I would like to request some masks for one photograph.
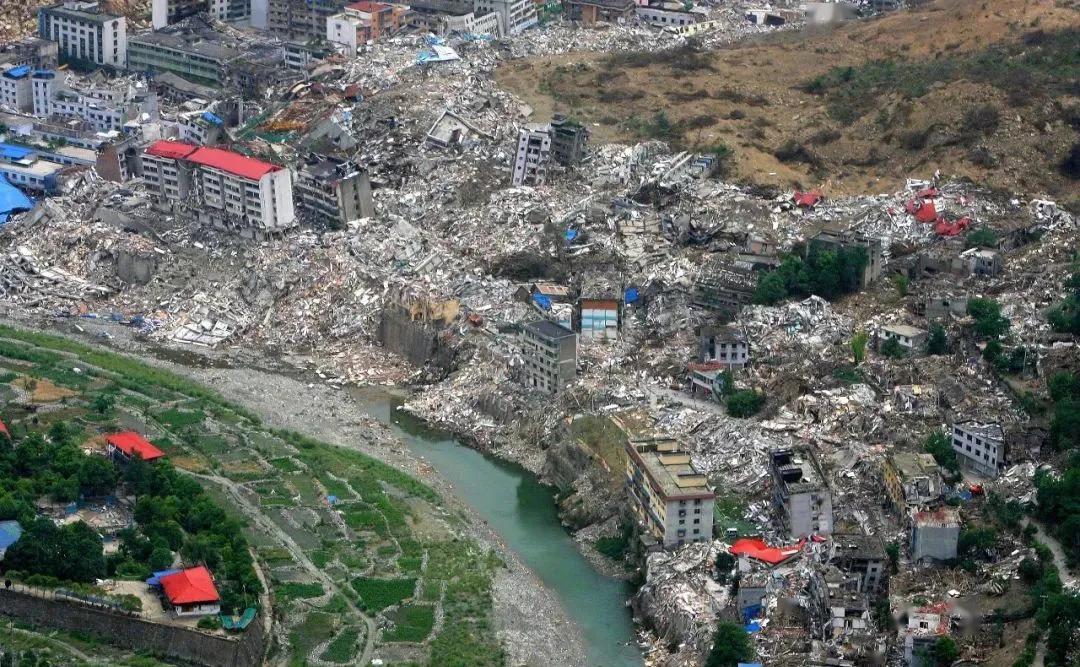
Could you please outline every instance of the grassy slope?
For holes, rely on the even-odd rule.
[[[590,124],[597,141],[635,140],[654,131],[652,121],[657,110],[664,110],[683,145],[705,147],[723,142],[737,151],[737,176],[749,181],[780,186],[824,186],[834,194],[891,189],[911,175],[928,176],[938,169],[1011,190],[1045,191],[1055,196],[1075,197],[1075,186],[1054,169],[1076,137],[1067,108],[1080,108],[1075,51],[1068,69],[1044,68],[1064,84],[1049,92],[1037,86],[1018,107],[1002,87],[967,78],[971,70],[958,69],[958,75],[935,85],[930,76],[925,90],[890,86],[888,81],[864,95],[866,110],[856,121],[837,111],[834,99],[804,91],[805,84],[837,67],[858,67],[874,60],[888,59],[898,63],[943,63],[971,58],[996,43],[1013,49],[1021,59],[1030,48],[1024,37],[1036,31],[1057,31],[1080,26],[1080,3],[1033,0],[999,3],[982,0],[938,0],[923,8],[835,28],[778,34],[707,54],[697,62],[680,56],[607,57],[603,54],[571,54],[512,62],[496,71],[499,82],[535,108],[539,118],[556,111],[569,112]],[[991,136],[962,136],[965,111],[988,103],[1002,112],[998,128]],[[803,145],[810,154],[801,161],[780,161],[773,153],[789,140]],[[903,133],[930,131],[926,147],[914,150],[904,147]],[[982,145],[998,160],[994,167],[975,165],[970,154]]]

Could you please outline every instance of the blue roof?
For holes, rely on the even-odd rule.
[[[178,569],[169,569],[166,570],[154,572],[152,576],[144,581],[146,584],[153,587],[160,586],[160,578],[182,571]]]
[[[6,159],[15,160],[23,159],[34,152],[33,150],[25,147],[4,143],[0,143],[0,156]]]
[[[551,300],[547,295],[539,294],[533,294],[532,298],[535,304],[543,310],[550,310],[552,305]]]
[[[4,72],[4,76],[11,78],[18,79],[24,78],[30,74],[30,68],[27,64],[22,66],[14,67]]]
[[[224,121],[216,115],[206,110],[202,115],[203,119],[211,123],[218,125],[223,125]]]
[[[5,224],[12,214],[27,211],[32,209],[34,205],[34,201],[16,187],[9,183],[4,176],[0,176],[0,225]]]
[[[21,536],[23,531],[21,525],[16,520],[8,520],[6,521],[0,521],[0,549],[6,549],[16,542]]]

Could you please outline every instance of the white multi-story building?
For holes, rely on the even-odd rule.
[[[157,141],[144,151],[143,168],[144,178],[159,200],[174,206],[182,202],[192,202],[202,221],[252,238],[262,238],[285,230],[295,225],[291,170],[223,149],[203,147],[171,141]]]
[[[9,68],[0,75],[0,102],[10,110],[26,112],[33,110],[31,68],[26,65]]]
[[[514,186],[529,185],[542,185],[545,181],[548,161],[551,149],[551,136],[550,129],[547,125],[535,124],[528,124],[519,131],[519,140],[515,159],[513,175],[513,182]]]
[[[83,90],[70,89],[56,71],[39,70],[32,73],[31,82],[33,114],[41,118],[47,118],[55,116],[83,119],[97,132],[121,131],[128,122],[143,118],[156,120],[158,113],[157,97],[142,82],[117,86],[93,85]]]
[[[695,469],[688,453],[679,451],[676,441],[664,438],[645,440],[628,440],[626,446],[627,461],[626,482],[631,507],[642,526],[666,548],[676,548],[688,543],[712,540],[715,493],[704,475]]]
[[[101,66],[109,66],[120,69],[126,67],[127,51],[126,17],[104,13],[96,2],[69,0],[61,4],[39,9],[39,37],[58,43],[60,57],[88,62]]]
[[[473,12],[476,16],[484,16],[490,13],[496,13],[499,18],[499,26],[503,36],[516,35],[531,27],[538,25],[538,17],[535,3],[531,0],[475,0]]]
[[[993,423],[984,423],[975,421],[955,422],[952,428],[952,448],[960,465],[980,475],[991,479],[996,478],[1006,464],[1006,447],[1004,433],[1000,425]]]

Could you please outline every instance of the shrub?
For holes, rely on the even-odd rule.
[[[738,418],[747,418],[759,412],[766,402],[766,398],[764,394],[751,389],[744,389],[732,393],[727,400],[727,411],[730,416]]]
[[[901,147],[910,151],[916,151],[925,148],[928,142],[930,132],[929,128],[918,130],[906,130],[900,133],[898,137]]]
[[[1062,161],[1059,168],[1062,174],[1071,179],[1080,179],[1080,142],[1076,142],[1072,147],[1069,152]]]
[[[943,355],[948,353],[948,342],[945,330],[941,325],[935,324],[930,328],[927,346],[927,353],[931,355]]]
[[[719,624],[713,638],[713,644],[705,663],[705,667],[736,667],[737,663],[750,661],[754,655],[749,636],[742,626],[729,622],[724,622]]]
[[[991,229],[984,227],[979,227],[969,232],[965,237],[968,247],[995,247],[998,241],[997,236]]]
[[[999,162],[998,158],[987,148],[983,146],[978,146],[969,151],[968,158],[970,162],[975,165],[987,169],[998,167]]]
[[[789,139],[774,151],[773,155],[779,160],[786,163],[797,162],[813,165],[819,162],[818,158],[802,144],[793,139]]]
[[[952,473],[954,476],[959,475],[960,470],[956,455],[951,445],[951,439],[947,433],[940,431],[936,431],[930,434],[924,442],[924,450],[932,455],[939,466]]]
[[[881,345],[880,350],[881,354],[889,358],[896,359],[906,358],[907,354],[907,351],[899,342],[896,338],[889,338]]]
[[[997,131],[1000,121],[1000,112],[998,108],[989,104],[983,104],[966,111],[963,118],[963,129],[966,134],[977,134],[990,135]]]
[[[823,145],[831,143],[841,138],[842,134],[839,130],[828,128],[817,131],[809,137],[808,142],[809,143],[817,145]]]

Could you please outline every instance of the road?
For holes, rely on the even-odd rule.
[[[1055,565],[1058,569],[1059,575],[1063,585],[1068,588],[1072,588],[1076,586],[1076,580],[1069,568],[1067,559],[1059,541],[1055,538],[1048,534],[1043,525],[1039,522],[1026,516],[1024,520],[1025,527],[1032,524],[1036,530],[1036,539],[1046,545],[1052,553]]]

